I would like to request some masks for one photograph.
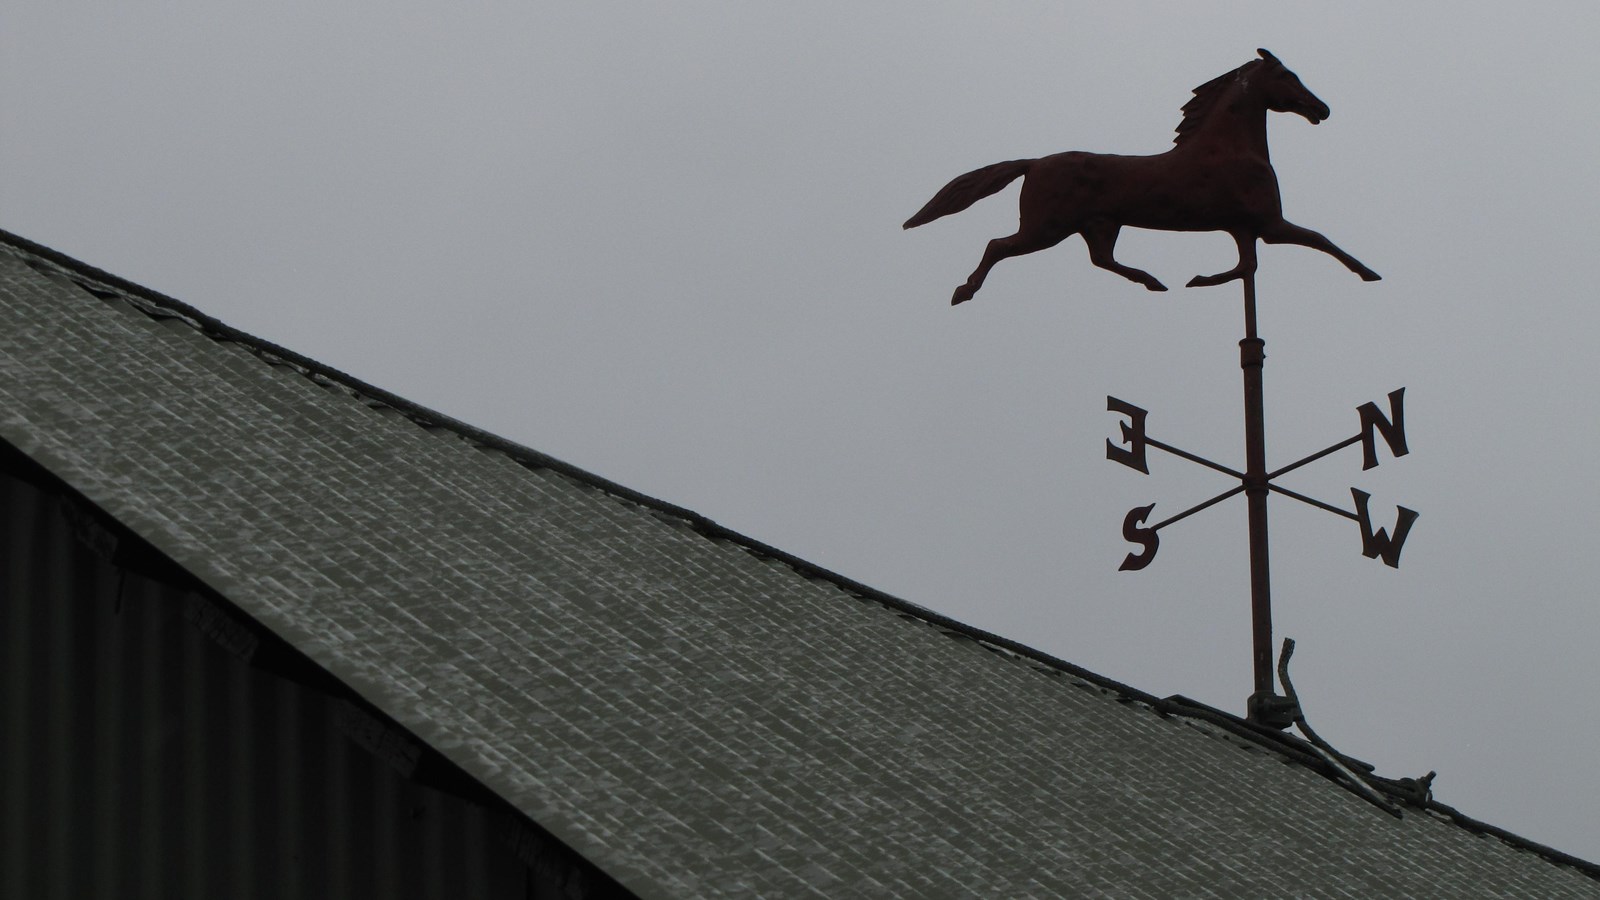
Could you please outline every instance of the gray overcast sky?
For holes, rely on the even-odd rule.
[[[1600,859],[1600,777],[1595,774],[1600,501],[1592,451],[1600,438],[1593,242],[1600,229],[1595,3],[806,3],[174,2],[138,4],[13,0],[0,15],[0,225],[440,410],[677,504],[867,583],[1159,694],[1182,693],[1240,713],[1251,686],[1244,504],[1237,498],[1166,530],[1151,568],[1119,574],[1123,513],[1147,502],[1170,514],[1229,486],[1223,477],[1159,454],[1148,477],[1104,460],[1108,393],[1149,409],[1152,436],[1242,467],[1238,285],[1154,294],[1089,264],[1081,240],[1001,264],[972,304],[947,306],[988,239],[1014,230],[1016,187],[962,214],[907,233],[898,226],[951,177],[986,163],[1071,149],[1150,154],[1166,149],[1190,89],[1270,48],[1334,110],[1324,124],[1275,115],[1268,127],[1288,218],[1327,235],[1386,277],[1369,285],[1310,249],[1266,246],[1259,278],[1271,464],[1293,460],[1357,432],[1356,406],[1404,385],[1410,455],[1364,473],[1353,448],[1294,475],[1288,486],[1345,506],[1352,486],[1421,512],[1398,571],[1362,557],[1355,524],[1279,497],[1272,502],[1275,626],[1300,644],[1292,674],[1320,734],[1393,777],[1439,770],[1435,796],[1469,814],[1590,859]],[[1233,264],[1227,237],[1128,231],[1117,254],[1174,286]]]

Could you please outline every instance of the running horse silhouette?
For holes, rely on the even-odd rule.
[[[1118,263],[1112,251],[1122,226],[1174,231],[1226,231],[1237,241],[1239,263],[1227,272],[1191,279],[1189,287],[1218,285],[1253,274],[1256,268],[1256,241],[1297,244],[1329,253],[1367,282],[1381,277],[1317,232],[1285,221],[1275,174],[1268,155],[1266,111],[1298,113],[1315,125],[1330,115],[1329,107],[1309,91],[1276,57],[1262,48],[1258,58],[1195,89],[1176,131],[1175,146],[1163,154],[1143,156],[1066,152],[1035,159],[1002,161],[956,177],[902,226],[908,229],[963,210],[1026,175],[1019,198],[1019,226],[1016,234],[990,241],[978,267],[954,293],[952,305],[971,299],[995,264],[1004,259],[1051,248],[1073,234],[1083,234],[1092,263],[1159,292],[1167,288],[1148,272]]]

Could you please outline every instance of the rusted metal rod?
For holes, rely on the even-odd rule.
[[[1264,341],[1258,336],[1256,322],[1256,301],[1254,273],[1243,275],[1246,337],[1240,341],[1245,413],[1246,465],[1244,481],[1248,511],[1254,677],[1256,698],[1274,695],[1274,683],[1267,510],[1268,485],[1264,431],[1264,400],[1263,389]],[[1253,712],[1257,702],[1253,697],[1251,705]]]

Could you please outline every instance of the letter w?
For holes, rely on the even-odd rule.
[[[1390,567],[1397,568],[1403,544],[1418,513],[1405,507],[1398,507],[1398,516],[1392,537],[1384,528],[1373,530],[1368,508],[1370,494],[1355,488],[1350,488],[1357,507],[1357,516],[1361,532],[1363,555],[1369,558],[1380,558]]]

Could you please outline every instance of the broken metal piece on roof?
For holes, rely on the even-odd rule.
[[[1437,771],[1430,771],[1420,778],[1404,778],[1398,779],[1397,785],[1403,793],[1403,798],[1410,804],[1424,808],[1432,799],[1431,785],[1437,775]]]
[[[1294,723],[1316,751],[1341,777],[1341,781],[1355,793],[1396,818],[1403,818],[1401,810],[1348,765],[1344,757],[1313,730],[1307,722],[1288,674],[1288,663],[1296,645],[1292,638],[1284,638],[1278,664],[1278,675],[1289,700],[1295,707]]]

